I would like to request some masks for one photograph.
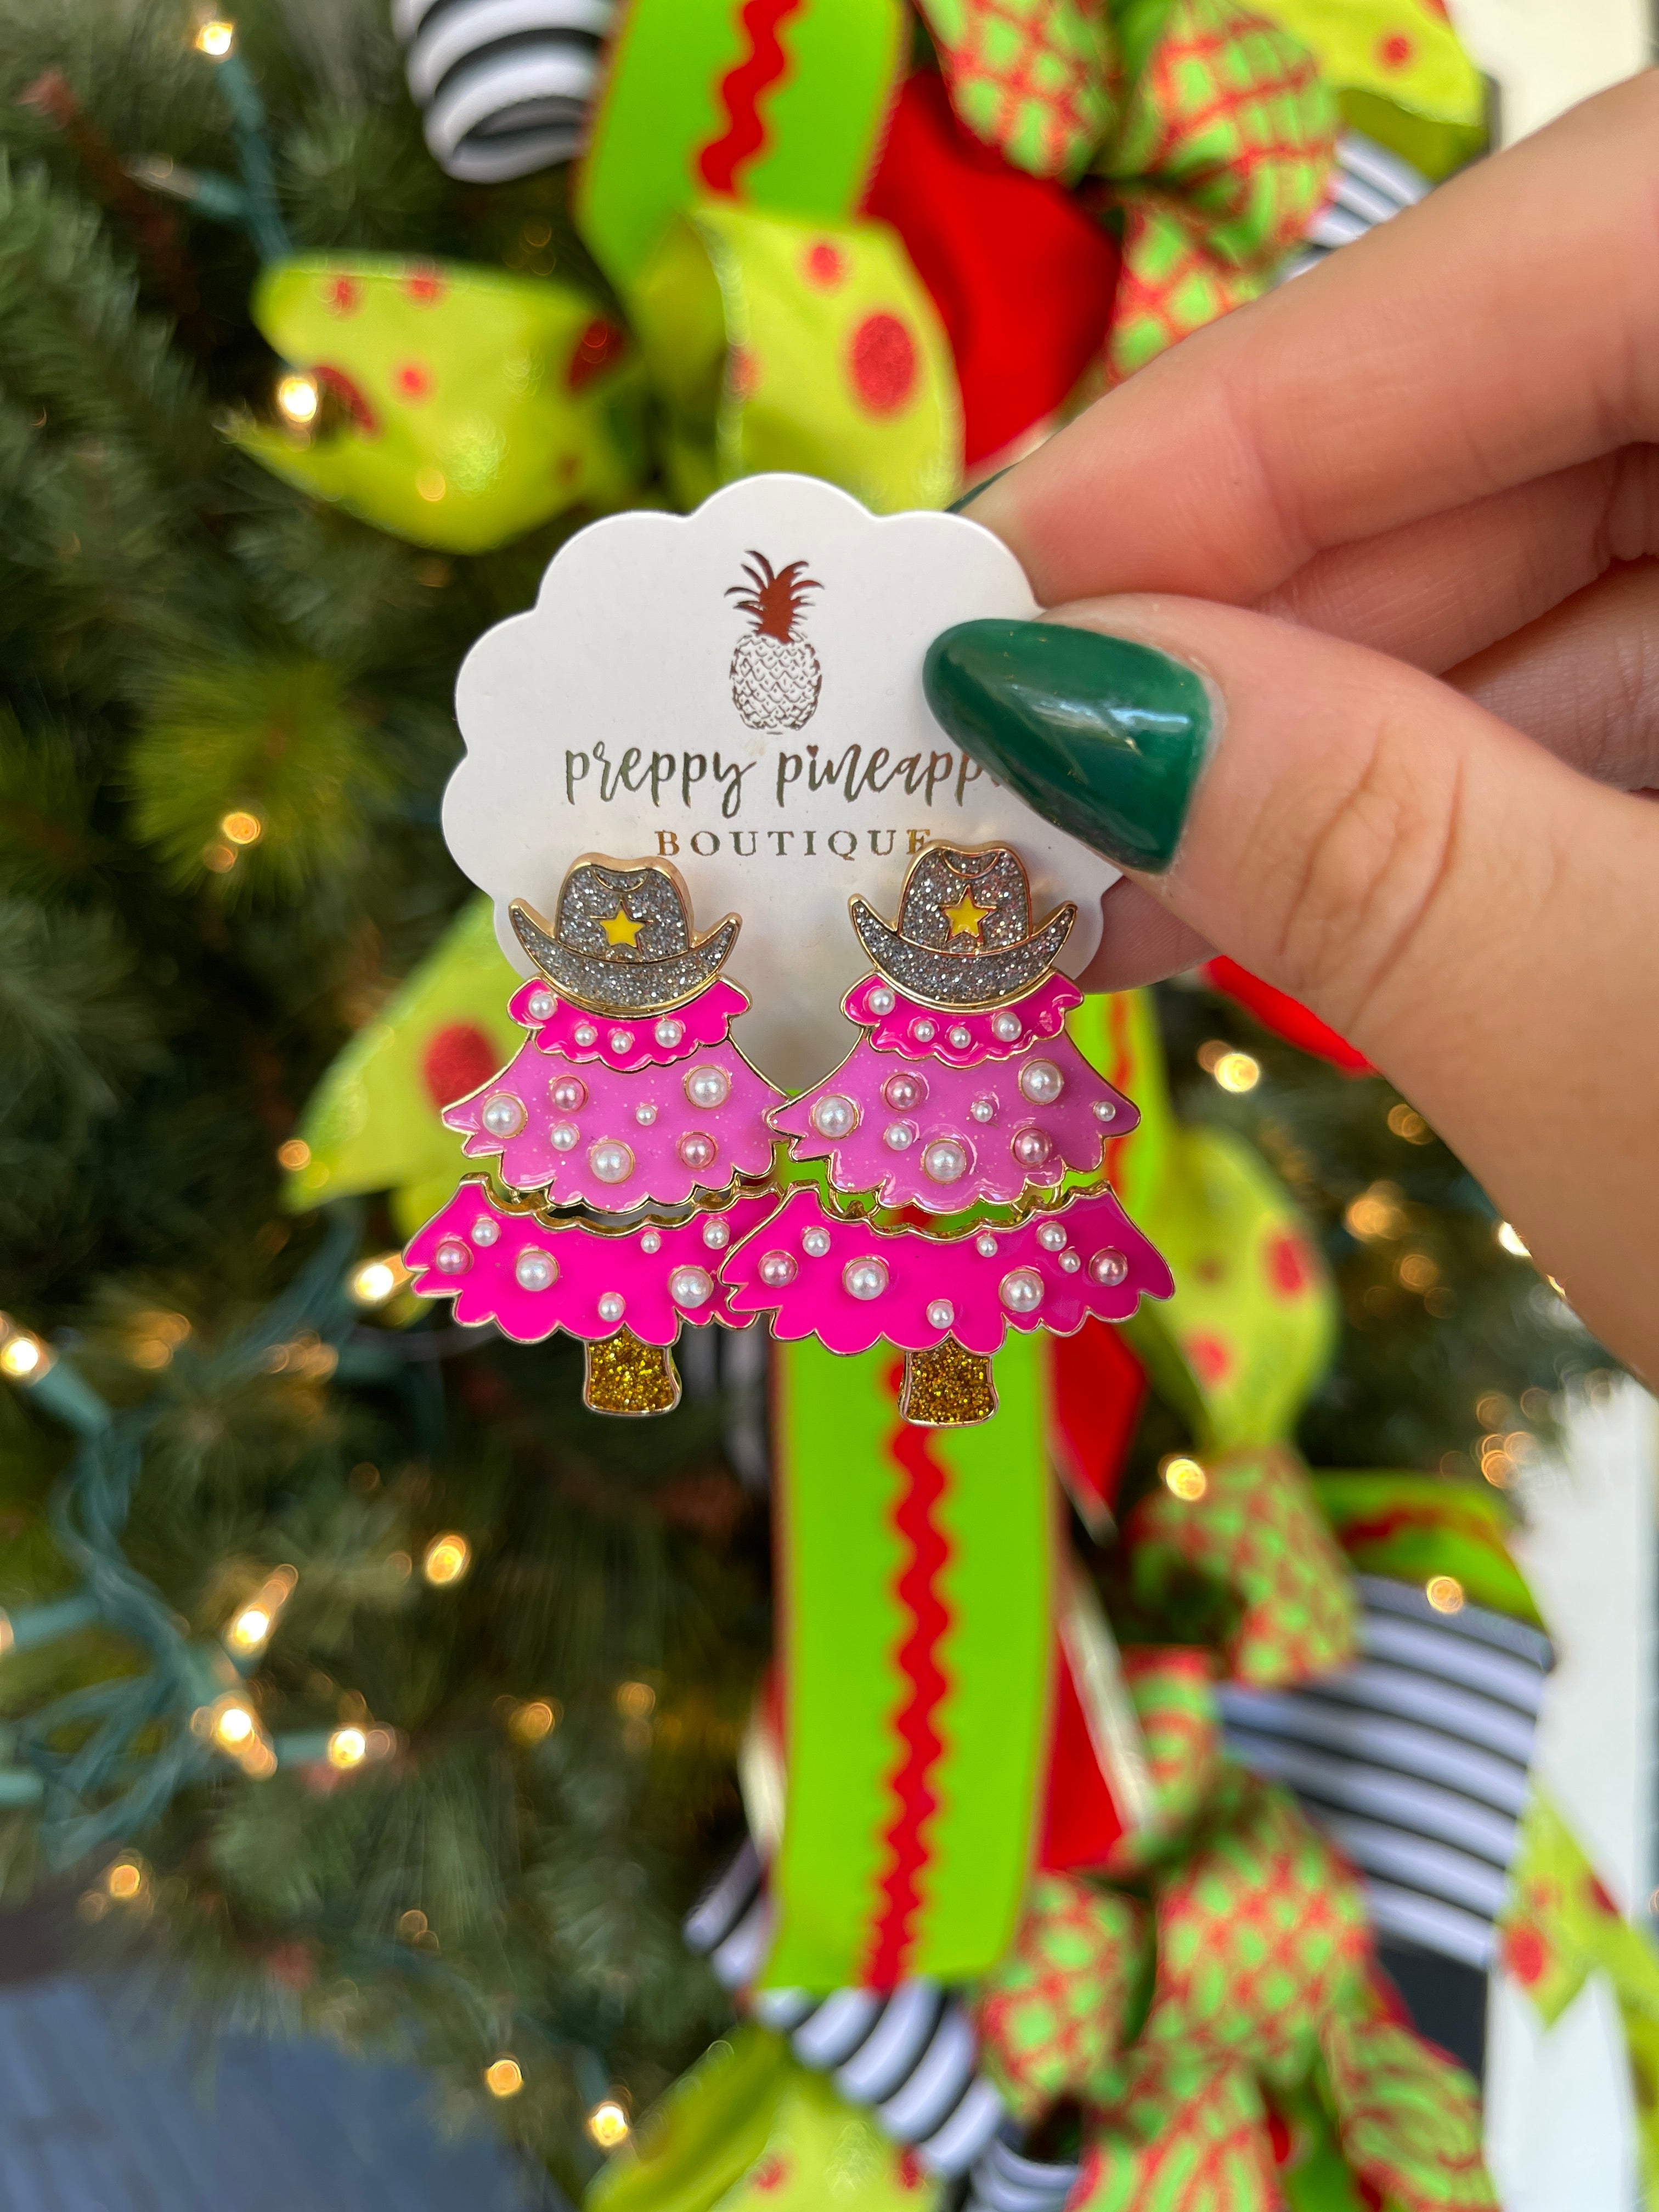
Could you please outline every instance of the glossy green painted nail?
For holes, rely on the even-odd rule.
[[[1148,646],[1069,625],[995,619],[969,622],[943,633],[929,648],[923,677],[928,704],[945,731],[1041,814],[1121,865],[1158,873],[1172,861],[1213,732],[1215,716],[1209,689],[1195,670]]]

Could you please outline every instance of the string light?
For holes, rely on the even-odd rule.
[[[399,1253],[391,1250],[361,1263],[349,1279],[350,1294],[357,1306],[368,1310],[384,1305],[408,1282],[410,1273]]]
[[[1430,1577],[1425,1586],[1425,1594],[1431,1606],[1441,1613],[1452,1614],[1462,1610],[1465,1602],[1465,1594],[1461,1583],[1451,1575],[1439,1574]]]
[[[515,1741],[526,1747],[540,1742],[555,1728],[562,1711],[554,1700],[538,1699],[524,1702],[514,1709],[507,1721],[508,1730]]]
[[[1234,1050],[1225,1053],[1218,1060],[1212,1072],[1213,1079],[1219,1087],[1229,1093],[1242,1094],[1253,1090],[1260,1081],[1261,1072],[1260,1065],[1253,1056],[1245,1052]]]
[[[275,388],[275,401],[279,410],[290,423],[300,428],[309,426],[316,419],[320,405],[319,386],[313,377],[302,372],[289,372],[279,379]]]
[[[1171,1495],[1184,1502],[1195,1502],[1204,1497],[1207,1490],[1207,1478],[1202,1467],[1196,1460],[1188,1455],[1176,1455],[1164,1459],[1159,1467],[1160,1478]]]
[[[326,1756],[331,1765],[342,1771],[349,1771],[362,1764],[368,1756],[368,1747],[367,1731],[356,1725],[347,1725],[336,1729],[329,1735]]]
[[[1387,1126],[1392,1133],[1404,1140],[1419,1146],[1427,1146],[1434,1141],[1433,1132],[1421,1115],[1402,1101],[1390,1108],[1386,1117]]]
[[[111,1866],[105,1877],[105,1885],[110,1897],[118,1901],[133,1901],[140,1896],[145,1887],[145,1877],[142,1866],[130,1859],[120,1859]]]
[[[1528,1260],[1531,1256],[1528,1248],[1510,1223],[1503,1219],[1497,1224],[1493,1232],[1495,1240],[1501,1249],[1513,1256]]]
[[[591,2139],[600,2148],[608,2151],[616,2148],[626,2140],[630,2131],[630,2124],[625,2108],[616,2099],[606,2099],[595,2106],[587,2116],[586,2126]]]
[[[436,1536],[428,1545],[422,1558],[422,1572],[428,1583],[441,1587],[451,1585],[459,1581],[466,1572],[471,1561],[471,1548],[465,1537],[453,1530]]]
[[[257,842],[263,836],[264,825],[261,817],[255,811],[246,809],[237,809],[228,811],[222,818],[219,826],[221,835],[234,847],[243,848]]]
[[[517,2094],[523,2086],[522,2070],[512,2057],[504,2055],[493,2061],[484,2070],[483,2080],[490,2094],[500,2100]]]
[[[276,1148],[276,1158],[278,1164],[290,1173],[300,1171],[308,1165],[312,1158],[311,1148],[303,1139],[294,1138],[287,1140]]]
[[[1348,1204],[1344,1213],[1344,1223],[1351,1233],[1362,1241],[1388,1240],[1403,1234],[1407,1224],[1401,1204],[1402,1194],[1398,1185],[1384,1179],[1374,1182]]]
[[[198,1709],[191,1717],[192,1729],[234,1759],[250,1778],[262,1779],[276,1771],[277,1758],[268,1735],[247,1702],[233,1692],[227,1692],[209,1706]]]
[[[223,1641],[234,1657],[247,1659],[258,1656],[264,1650],[283,1608],[297,1584],[298,1572],[289,1565],[276,1568],[254,1596],[240,1609],[223,1632]]]
[[[53,1364],[53,1354],[38,1335],[0,1312],[0,1370],[15,1382],[32,1386],[42,1380]]]
[[[235,35],[235,24],[228,19],[211,18],[203,22],[197,31],[193,43],[198,51],[215,60],[222,59],[232,52]]]
[[[239,855],[236,848],[220,841],[211,841],[202,848],[201,857],[204,866],[212,872],[224,874],[232,871],[236,865]]]
[[[630,1680],[619,1685],[616,1693],[617,1709],[625,1717],[634,1719],[644,1718],[651,1713],[656,1703],[656,1692],[648,1683]]]

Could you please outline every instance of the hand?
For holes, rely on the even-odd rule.
[[[1659,1377],[1659,812],[1644,796],[1659,780],[1659,76],[1650,72],[1587,104],[1296,281],[1164,355],[980,495],[970,510],[1016,551],[1051,616],[1039,625],[971,623],[945,635],[928,657],[928,696],[945,727],[1041,811],[1126,866],[1088,983],[1103,989],[1151,979],[1218,948],[1307,1003],[1382,1069],[1462,1156],[1610,1348]]]

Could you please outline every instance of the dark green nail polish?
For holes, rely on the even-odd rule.
[[[950,504],[945,512],[955,514],[963,513],[967,507],[994,483],[1010,472],[1017,464],[1011,463],[976,482]]]
[[[925,695],[942,728],[1044,817],[1082,839],[1120,865],[1158,873],[1170,865],[1212,737],[1214,718],[1210,692],[1197,672],[1153,647],[1070,625],[991,618],[967,623],[944,632],[929,648],[924,672]]]

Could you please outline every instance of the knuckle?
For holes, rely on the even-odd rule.
[[[1278,964],[1297,995],[1312,1000],[1339,1027],[1358,1028],[1383,984],[1405,974],[1449,870],[1457,839],[1459,774],[1454,751],[1437,757],[1402,708],[1380,714],[1366,742],[1297,801],[1279,830],[1278,866],[1271,851],[1265,857],[1280,887],[1276,922]]]

